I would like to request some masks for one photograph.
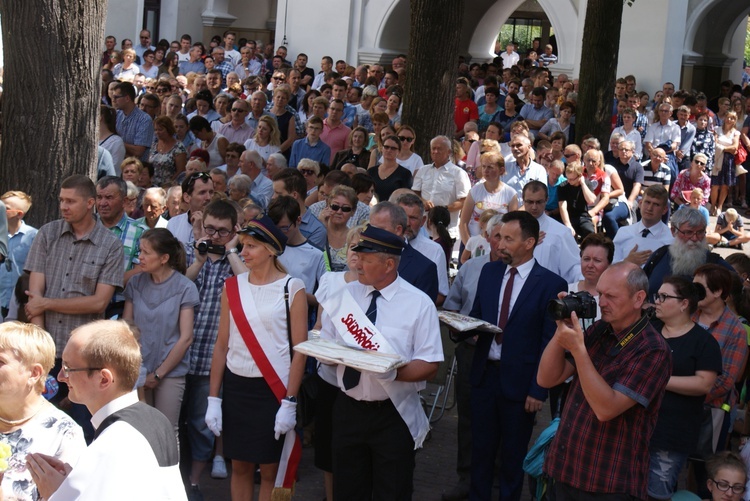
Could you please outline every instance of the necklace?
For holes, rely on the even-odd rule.
[[[0,422],[11,426],[15,426],[26,422],[30,420],[36,416],[40,412],[44,406],[44,401],[31,415],[18,420],[6,420],[0,416]]]

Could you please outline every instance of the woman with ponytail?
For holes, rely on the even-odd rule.
[[[146,402],[161,411],[171,422],[177,435],[179,417],[189,364],[188,350],[193,340],[194,309],[199,303],[199,295],[196,285],[184,275],[186,268],[186,256],[182,245],[166,228],[154,228],[143,233],[140,240],[139,266],[143,272],[132,277],[128,282],[124,293],[125,299],[123,318],[135,324],[141,331],[142,372],[146,372],[144,394]]]
[[[448,268],[452,255],[452,251],[455,241],[451,236],[447,228],[450,223],[450,213],[446,206],[434,206],[428,213],[427,228],[436,243],[440,244],[445,254],[446,264]]]

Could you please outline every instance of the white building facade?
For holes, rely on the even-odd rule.
[[[321,57],[328,55],[335,60],[342,59],[353,65],[378,62],[389,64],[395,54],[407,53],[410,27],[409,0],[125,0],[121,2],[110,2],[105,32],[121,38],[132,38],[136,44],[138,31],[144,26],[157,30],[159,38],[175,40],[184,32],[205,43],[230,27],[241,37],[286,44],[290,60],[302,51],[309,55],[309,66],[317,69]],[[624,6],[618,73],[618,77],[633,73],[638,79],[638,88],[653,93],[666,81],[674,82],[678,88],[716,90],[720,81],[728,78],[738,82],[741,76],[748,15],[750,11],[750,0],[636,0],[632,7]],[[587,0],[466,0],[463,24],[455,28],[461,31],[460,53],[480,62],[490,60],[496,37],[502,25],[518,10],[542,9],[555,33],[559,61],[554,70],[577,77],[581,60],[581,47]]]

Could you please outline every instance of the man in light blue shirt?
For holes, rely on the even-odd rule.
[[[308,120],[306,137],[295,141],[292,146],[289,167],[296,168],[300,160],[307,158],[326,165],[330,163],[331,152],[329,146],[319,139],[323,129],[323,122],[318,116],[313,116]]]
[[[546,95],[546,91],[544,87],[537,87],[532,90],[528,103],[524,105],[518,115],[525,120],[529,127],[531,133],[536,137],[541,129],[554,115],[553,111],[544,105]]]

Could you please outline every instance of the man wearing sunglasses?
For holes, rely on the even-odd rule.
[[[203,218],[202,211],[211,201],[214,191],[213,182],[211,176],[204,172],[196,172],[185,178],[181,185],[183,201],[189,206],[189,210],[185,213],[177,215],[169,220],[167,227],[178,240],[187,246],[192,244],[194,239],[193,232],[193,227],[201,222]]]
[[[671,219],[671,227],[674,238],[673,242],[658,249],[649,257],[643,268],[649,278],[649,284],[648,297],[652,297],[659,289],[665,277],[675,275],[681,276],[692,280],[695,270],[700,266],[708,263],[721,265],[734,272],[733,268],[720,256],[710,251],[706,238],[706,221],[703,215],[696,209],[685,207],[675,212]]]

